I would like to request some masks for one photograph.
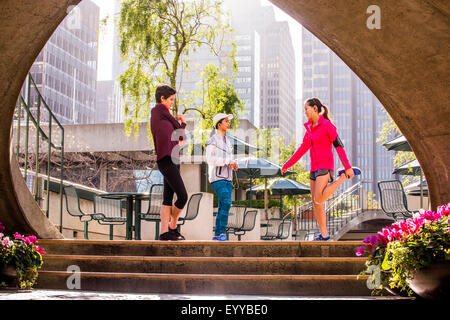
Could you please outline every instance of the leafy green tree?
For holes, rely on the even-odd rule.
[[[120,51],[127,65],[127,69],[120,77],[120,84],[125,101],[126,127],[128,132],[138,129],[137,122],[143,119],[147,119],[154,101],[154,92],[157,85],[161,83],[166,83],[180,91],[177,81],[180,77],[180,69],[189,67],[189,55],[201,47],[208,47],[214,55],[219,56],[226,47],[227,39],[231,33],[231,28],[222,9],[222,0],[193,0],[189,1],[175,0],[125,0],[122,4],[119,23]],[[173,114],[177,116],[179,104],[175,104],[173,108]]]
[[[383,129],[379,132],[379,136],[376,141],[380,143],[385,143],[396,137],[401,135],[401,132],[393,120],[388,113],[384,111],[388,117],[387,121],[383,123]],[[393,159],[393,166],[396,167],[400,166],[405,163],[416,159],[415,154],[410,151],[397,151]],[[412,182],[414,176],[402,175],[402,182],[404,186]]]
[[[210,135],[200,133],[208,133],[213,127],[213,117],[219,113],[233,114],[235,117],[230,121],[231,128],[236,129],[239,127],[239,116],[243,110],[244,105],[236,93],[232,80],[236,72],[230,74],[226,66],[221,68],[213,64],[207,64],[201,74],[201,78],[198,84],[199,90],[190,93],[185,101],[187,105],[200,105],[200,107],[189,109],[194,109],[199,111],[203,118],[195,128],[195,134],[202,137],[202,144],[205,145]]]

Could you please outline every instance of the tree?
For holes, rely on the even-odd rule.
[[[388,113],[384,111],[388,117],[387,121],[383,123],[383,127],[379,134],[379,137],[377,138],[377,142],[385,143],[392,139],[401,135],[401,132],[393,120]],[[405,163],[416,159],[415,154],[410,151],[397,151],[393,159],[393,166],[396,167],[400,166]],[[404,186],[412,182],[414,176],[402,175],[402,182]]]
[[[120,77],[120,84],[125,101],[126,126],[129,132],[132,128],[137,131],[137,122],[141,119],[148,119],[151,106],[154,100],[154,90],[159,83],[167,83],[179,92],[178,82],[181,68],[189,68],[189,54],[206,45],[215,56],[223,55],[227,36],[231,34],[231,28],[221,7],[222,0],[192,0],[188,1],[174,0],[125,0],[122,5],[119,24],[120,50],[128,65],[127,69]],[[177,116],[179,104],[175,104],[173,108],[173,114]]]
[[[226,66],[221,68],[213,64],[207,64],[201,74],[201,78],[198,84],[199,90],[190,93],[185,101],[189,105],[201,105],[201,108],[190,108],[198,110],[201,113],[203,118],[199,125],[195,128],[197,136],[202,136],[202,144],[204,147],[210,135],[201,133],[208,133],[213,127],[213,117],[219,113],[231,114],[236,115],[231,121],[231,128],[236,129],[239,127],[238,115],[242,112],[244,105],[236,93],[232,80],[235,74],[236,69],[233,65],[233,73],[230,74]]]

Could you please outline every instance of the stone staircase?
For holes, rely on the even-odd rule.
[[[370,296],[370,291],[366,286],[367,276],[356,277],[364,267],[365,258],[356,257],[355,252],[362,243],[358,241],[322,242],[270,241],[239,242],[191,241],[168,242],[154,241],[106,241],[84,240],[40,240],[39,244],[46,250],[43,267],[40,272],[36,288],[68,290],[68,284],[75,276],[79,276],[80,290],[137,293],[206,294],[293,296]],[[79,270],[79,274],[75,274],[72,270]]]

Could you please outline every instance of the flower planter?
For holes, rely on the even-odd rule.
[[[445,261],[433,263],[426,268],[417,271],[414,275],[413,279],[407,281],[410,287],[416,294],[425,299],[442,300],[450,298],[450,259]]]
[[[5,283],[7,287],[16,287],[18,283],[18,275],[16,270],[14,266],[13,265],[9,265],[5,267],[0,267],[0,283]]]

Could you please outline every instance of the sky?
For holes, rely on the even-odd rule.
[[[104,80],[108,80],[112,79],[112,55],[113,33],[114,32],[112,23],[108,23],[107,28],[101,31],[99,37],[98,58],[98,65],[97,80],[101,81]],[[92,0],[100,9],[100,20],[105,18],[107,16],[112,17],[114,14],[114,0]]]

